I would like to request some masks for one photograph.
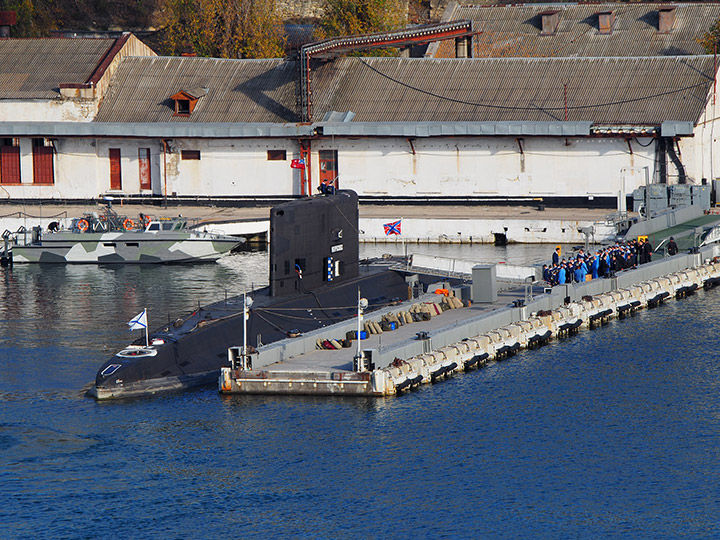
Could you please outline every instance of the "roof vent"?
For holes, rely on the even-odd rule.
[[[598,22],[599,34],[608,35],[612,34],[612,31],[615,20],[615,11],[609,11],[597,12]]]
[[[355,116],[355,113],[351,111],[342,112],[334,111],[327,111],[323,117],[322,122],[351,122]]]
[[[674,24],[675,18],[676,6],[667,6],[658,10],[659,19],[658,24],[658,33],[663,34],[669,34],[672,30]]]
[[[196,87],[186,90],[182,90],[169,98],[174,101],[174,116],[188,116],[192,113],[200,99],[208,93],[208,88]]]
[[[540,13],[542,21],[542,28],[541,35],[553,35],[556,33],[559,21],[559,10],[547,10]]]

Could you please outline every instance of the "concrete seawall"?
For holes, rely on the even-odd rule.
[[[478,211],[474,217],[461,217],[456,219],[432,217],[432,211],[428,211],[430,217],[420,218],[403,218],[402,236],[385,236],[383,226],[387,219],[360,218],[360,241],[367,243],[431,243],[486,244],[495,242],[495,234],[503,234],[509,243],[535,244],[540,243],[581,243],[586,241],[582,229],[593,228],[595,240],[599,242],[613,240],[616,232],[613,224],[587,219],[544,219],[537,217],[532,221],[516,218],[511,215],[505,218],[485,218],[482,211]],[[584,213],[578,210],[577,214]]]
[[[383,346],[372,349],[372,360],[376,368],[371,372],[352,372],[353,348],[334,351],[315,351],[317,339],[329,336],[341,336],[357,327],[356,320],[326,328],[298,338],[285,340],[260,349],[253,357],[253,369],[244,371],[223,368],[220,378],[221,392],[234,393],[393,395],[423,383],[436,382],[454,373],[476,368],[488,361],[514,354],[520,349],[541,346],[549,340],[604,323],[615,317],[624,317],[639,309],[655,306],[664,301],[685,296],[700,288],[711,288],[720,282],[720,262],[711,262],[720,252],[720,247],[709,247],[696,253],[667,258],[620,274],[612,278],[556,287],[523,305],[507,305],[478,315],[468,308],[447,310],[434,319],[429,329],[421,323],[406,325],[390,333]],[[392,306],[368,315],[365,320],[380,322],[386,315],[410,308],[406,303],[400,306]],[[426,295],[419,304],[442,303],[444,296]],[[427,335],[422,339],[415,335],[421,329]],[[463,292],[458,288],[455,292],[458,296]]]
[[[494,243],[496,233],[505,234],[509,243],[580,243],[586,240],[580,229],[593,227],[595,241],[599,242],[614,237],[614,227],[606,219],[608,209],[547,208],[543,211],[530,207],[464,206],[431,207],[425,206],[374,206],[360,205],[360,242],[370,243]],[[113,208],[120,214],[135,218],[140,211],[146,215],[168,217],[182,215],[203,228],[224,234],[248,236],[267,235],[269,228],[269,208],[222,208],[189,206],[159,207],[114,203]],[[24,206],[19,205],[2,205],[0,209],[0,231],[16,232],[21,226],[27,229],[40,225],[45,231],[50,223],[57,220],[64,229],[70,227],[74,218],[80,217],[85,213],[102,212],[102,205],[71,206],[65,205]],[[403,218],[402,236],[385,236],[383,224]]]

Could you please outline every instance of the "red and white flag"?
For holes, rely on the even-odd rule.
[[[401,223],[402,219],[401,219],[394,222],[383,224],[384,230],[386,236],[395,235],[401,235]]]

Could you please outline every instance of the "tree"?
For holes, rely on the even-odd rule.
[[[406,22],[406,11],[402,0],[326,0],[318,37],[322,38],[372,33],[395,30],[403,28]]]
[[[720,18],[711,27],[708,32],[703,35],[698,41],[704,48],[707,54],[715,54],[720,47]]]
[[[167,0],[162,35],[161,46],[163,54],[174,55],[186,52],[188,48],[200,56],[227,58],[267,58],[283,56],[285,39],[280,16],[276,12],[274,0]]]
[[[5,0],[0,3],[1,11],[15,11],[17,20],[16,24],[11,28],[11,37],[40,37],[48,34],[50,30],[56,29],[56,25],[43,4],[42,0],[39,2],[37,8],[32,0]]]

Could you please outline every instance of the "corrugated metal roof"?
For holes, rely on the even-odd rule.
[[[235,60],[189,57],[132,57],[123,59],[112,79],[96,118],[97,122],[167,122],[190,123],[225,122],[295,122],[299,120],[296,111],[296,97],[297,63],[279,59],[257,60]],[[194,87],[207,88],[207,95],[200,98],[191,116],[174,116],[174,104],[169,97],[181,90]]]
[[[115,43],[115,39],[85,39],[40,38],[36,39],[0,39],[0,99],[51,99],[59,96],[59,83],[85,83],[110,47]]]
[[[697,41],[720,16],[720,3],[661,3],[538,4],[489,6],[459,5],[450,16],[450,20],[474,20],[474,29],[481,33],[474,38],[473,57],[553,57],[647,56],[704,54],[704,50]],[[540,14],[549,7],[559,11],[559,23],[555,35],[541,35],[542,21]],[[674,23],[671,33],[658,34],[658,9],[676,6]],[[615,11],[615,19],[611,34],[605,35],[599,33],[597,12]],[[450,40],[438,44],[433,56],[451,58],[455,56],[454,42]]]
[[[392,58],[344,58],[315,70],[313,89],[315,118],[321,118],[326,111],[353,111],[357,122],[447,122],[564,121],[567,98],[567,120],[609,124],[654,125],[666,121],[696,122],[703,110],[713,79],[714,68],[712,56],[617,58],[406,59]]]
[[[333,111],[355,113],[354,122],[557,122],[565,120],[565,91],[567,87],[567,120],[600,124],[657,125],[665,121],[695,122],[701,114],[713,80],[713,58],[709,56],[614,58],[409,59],[405,58],[345,58],[321,65],[313,73],[312,91],[314,118],[317,122]],[[96,121],[134,123],[278,123],[299,122],[295,94],[298,63],[279,60],[231,60],[196,58],[145,58],[123,59],[103,100]],[[182,89],[196,86],[209,88],[189,117],[176,117],[170,96]]]

